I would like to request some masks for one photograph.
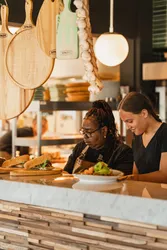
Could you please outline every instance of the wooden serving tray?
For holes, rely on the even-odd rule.
[[[6,169],[0,169],[0,174],[9,174],[10,172],[10,170]]]
[[[24,169],[11,171],[10,174],[12,176],[35,176],[50,175],[54,175],[59,174],[63,171],[62,170],[61,168],[56,168],[58,169],[48,170],[26,170]]]
[[[10,168],[0,167],[0,173],[4,171],[4,172],[8,172],[9,173],[11,171],[15,171],[16,169],[16,171],[24,169],[23,168],[9,167]]]
[[[12,171],[16,171],[14,170],[18,171],[23,170],[23,168],[11,167],[7,168],[3,167],[0,167],[0,174],[8,174]]]

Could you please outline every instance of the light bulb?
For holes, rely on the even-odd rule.
[[[101,35],[100,36],[97,40],[94,47],[95,54],[98,60],[105,65],[110,66],[114,66],[118,65],[123,62],[126,58],[128,54],[129,50],[129,46],[127,41],[123,35],[115,33],[105,33]]]

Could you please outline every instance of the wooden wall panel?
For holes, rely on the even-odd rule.
[[[0,204],[0,249],[23,250],[112,250],[136,250],[134,249],[142,250],[147,249],[154,250],[167,249],[167,228],[154,225],[146,224],[142,223],[125,221],[114,218],[103,217],[73,212],[39,207],[3,201],[1,199]]]

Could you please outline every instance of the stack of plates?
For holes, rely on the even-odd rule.
[[[85,82],[81,82],[79,83],[67,83],[66,86],[66,92],[65,90],[67,97],[64,99],[67,101],[89,101],[89,90],[88,92],[89,83]]]
[[[64,101],[66,96],[65,91],[65,85],[63,84],[57,84],[53,86],[51,86],[49,87],[50,93],[51,101]]]

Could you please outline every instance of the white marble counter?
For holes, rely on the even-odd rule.
[[[62,180],[61,178],[57,179],[53,177],[20,178],[11,180],[8,176],[2,175],[0,182],[0,200],[3,200],[28,204],[71,211],[106,217],[118,218],[122,220],[128,220],[157,225],[167,226],[167,185],[156,184],[130,181],[117,184],[119,186],[105,192],[98,192],[87,190],[72,189],[71,186],[77,181],[70,179]]]

